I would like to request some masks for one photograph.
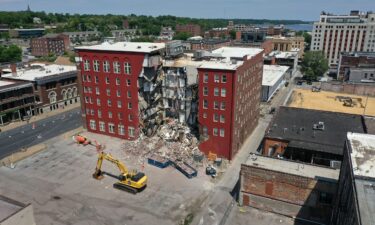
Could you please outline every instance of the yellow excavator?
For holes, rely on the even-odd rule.
[[[98,155],[98,159],[95,171],[93,175],[94,179],[100,180],[104,178],[104,174],[110,176],[119,180],[117,183],[113,184],[114,188],[130,192],[135,194],[145,189],[147,185],[148,178],[144,173],[135,171],[129,172],[126,167],[122,162],[115,158],[110,154],[102,151]],[[116,165],[120,171],[121,174],[117,176],[107,172],[101,171],[103,160],[106,160]]]

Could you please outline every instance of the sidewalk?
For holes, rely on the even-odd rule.
[[[40,120],[56,115],[69,111],[73,109],[80,108],[80,104],[79,103],[75,103],[64,107],[64,109],[60,108],[59,109],[34,116],[28,121],[30,122],[24,121],[16,121],[4,126],[0,126],[0,128],[2,132],[16,128],[22,126],[22,125],[31,124]]]

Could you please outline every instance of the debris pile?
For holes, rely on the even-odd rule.
[[[200,152],[198,148],[198,140],[190,128],[179,123],[173,119],[168,119],[164,124],[159,127],[154,136],[148,137],[142,134],[140,136],[136,141],[128,141],[124,143],[123,148],[127,156],[140,164],[145,163],[146,158],[152,155],[160,156],[175,162],[185,162],[191,164],[196,164],[196,162],[203,159],[203,153]]]

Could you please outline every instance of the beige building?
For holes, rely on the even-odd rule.
[[[304,54],[304,45],[305,45],[304,41],[304,37],[287,37],[277,36],[273,36],[271,37],[267,37],[267,39],[271,40],[273,50],[286,52],[293,51],[297,51],[299,55],[299,58],[302,58]]]

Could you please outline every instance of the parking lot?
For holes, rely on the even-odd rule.
[[[50,140],[45,143],[48,147],[46,150],[17,163],[15,168],[0,167],[0,193],[16,200],[26,203],[33,203],[36,223],[44,225],[51,224],[55,225],[66,224],[83,225],[100,224],[177,224],[189,214],[194,214],[194,208],[205,200],[209,191],[213,188],[214,184],[203,172],[203,167],[200,169],[196,178],[189,179],[172,167],[161,169],[145,164],[143,171],[149,178],[147,188],[142,192],[135,195],[112,188],[112,184],[117,181],[109,176],[99,181],[92,178],[97,159],[96,147],[90,146],[80,146],[73,142],[71,136],[61,136]],[[143,170],[139,163],[133,163],[121,148],[122,141],[114,138],[91,134],[86,135],[93,138],[106,145],[106,151],[122,161],[131,169]],[[116,174],[120,173],[116,166],[105,160],[103,164],[103,170]]]

